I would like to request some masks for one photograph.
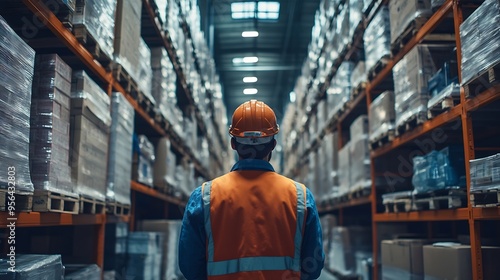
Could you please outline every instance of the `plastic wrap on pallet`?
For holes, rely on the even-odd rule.
[[[391,38],[391,44],[395,42],[399,38],[409,26],[413,21],[419,18],[426,18],[432,16],[431,0],[391,0],[389,3],[390,16]]]
[[[367,82],[368,78],[367,79],[367,74],[365,61],[359,61],[353,69],[350,77],[351,81],[352,87],[356,87],[363,83]]]
[[[65,280],[96,280],[101,278],[101,270],[99,266],[95,264],[91,264],[93,265],[88,265],[73,272],[69,273],[66,272],[74,266],[70,265],[65,265],[65,271],[66,275],[64,277]]]
[[[342,5],[344,6],[339,8],[340,10],[339,14],[337,15],[336,36],[337,40],[337,44],[336,45],[334,44],[339,51],[340,52],[345,49],[350,41],[349,32],[349,9],[347,3],[346,3]]]
[[[354,140],[367,138],[369,129],[368,115],[361,115],[354,120],[350,127],[350,137],[351,141]]]
[[[76,185],[77,192],[82,195],[98,199],[104,201],[106,192],[106,178],[109,137],[109,129],[111,124],[110,105],[110,97],[93,81],[92,81],[84,71],[78,71],[73,74],[71,101],[71,132],[70,144],[71,148],[70,159],[70,163],[72,170],[72,177]]]
[[[349,142],[339,150],[338,155],[338,172],[339,190],[338,195],[341,196],[348,194],[350,190],[351,185],[350,164],[351,161],[350,156],[350,149],[351,143]]]
[[[55,54],[39,55],[36,58],[31,109],[30,150],[30,166],[31,176],[35,189],[39,189],[64,193],[73,193],[73,186],[71,182],[71,174],[69,162],[70,144],[70,118],[71,68]]]
[[[375,66],[378,61],[384,57],[390,57],[390,25],[389,10],[387,6],[382,6],[379,10],[375,15],[367,27],[363,36],[364,40],[366,66],[366,70],[369,71]]]
[[[498,54],[500,51],[500,3],[496,0],[486,0],[460,25],[460,33],[462,53],[462,62],[461,67],[462,79],[461,81],[462,85],[467,84],[483,73],[489,68],[499,63],[500,57]]]
[[[15,269],[12,270],[9,259],[0,259],[0,278],[3,279],[27,280],[38,279],[63,279],[64,275],[64,267],[61,259],[61,255],[41,255],[29,254],[23,255],[15,255]]]
[[[171,148],[170,140],[166,137],[159,139],[156,149],[154,167],[154,185],[161,188],[166,188],[170,185],[171,186],[175,185],[175,175],[176,157]]]
[[[157,232],[131,232],[128,236],[127,246],[128,250],[128,262],[126,273],[127,280],[130,277],[137,277],[137,279],[151,280],[160,279],[161,267],[160,263],[163,256],[163,244],[164,234]]]
[[[112,122],[110,132],[107,183],[107,188],[106,197],[108,201],[115,201],[126,205],[130,205],[130,197],[132,162],[132,148],[134,125],[134,109],[122,94],[115,91],[112,95],[111,110]]]
[[[395,129],[395,121],[394,98],[394,92],[390,91],[385,91],[379,96],[370,104],[369,113],[370,119],[369,117],[370,135],[369,137],[371,142],[378,140],[381,136],[390,131]]]
[[[362,10],[364,5],[363,0],[349,0],[349,38],[353,40],[354,33],[359,24],[362,22],[363,18],[363,14]]]
[[[462,149],[451,146],[439,151],[433,151],[423,156],[418,156],[413,158],[413,172],[412,183],[415,189],[413,193],[423,193],[440,189],[455,188],[459,188],[465,186],[464,170],[463,163],[464,158]]]
[[[153,187],[153,168],[155,160],[155,150],[154,146],[148,139],[145,135],[140,135],[135,137],[134,138],[134,147],[133,170],[133,179],[134,179],[141,183]]]
[[[117,0],[77,0],[75,12],[73,16],[73,25],[75,26],[83,25],[88,33],[97,43],[99,47],[99,51],[104,53],[108,58],[113,58],[114,49],[115,15]]]
[[[111,126],[110,103],[110,99],[109,97],[96,82],[93,81],[85,72],[80,70],[73,73],[71,97],[73,99],[78,99],[87,100],[86,105],[91,112],[101,121],[107,126]]]
[[[155,48],[151,49],[152,82],[152,95],[156,102],[157,107],[165,118],[169,120],[170,114],[169,104],[177,105],[176,88],[177,77],[173,65],[168,56],[168,52],[162,47],[160,48]]]
[[[441,6],[447,1],[445,0],[431,0],[431,6],[432,10],[435,10]]]
[[[30,112],[35,53],[7,24],[0,15],[0,68],[3,69],[0,78],[0,121],[2,125],[0,132],[0,143],[3,143],[0,149],[0,182],[1,188],[7,188],[8,177],[15,173],[16,180],[15,185],[18,192],[33,192],[33,185],[31,181],[29,169],[29,148],[30,126]]]
[[[409,119],[416,115],[421,114],[422,119],[427,117],[427,103],[429,99],[427,84],[429,80],[436,71],[429,48],[424,45],[418,45],[399,61],[393,68],[395,103],[396,121],[395,123],[397,127],[401,126]]]
[[[114,56],[114,61],[118,64],[122,66],[135,82],[140,83],[139,75],[140,73],[139,68],[141,63],[141,53],[139,52],[141,43],[141,17],[142,1],[132,0],[117,0],[116,19],[115,23]]]
[[[344,105],[350,98],[350,93],[352,88],[350,79],[354,65],[352,62],[346,61],[340,65],[337,71],[336,75],[332,78],[330,86],[327,91],[327,95],[328,105],[330,109],[330,114],[335,114],[344,107]]]
[[[368,252],[371,251],[371,234],[369,228],[359,227],[335,227],[332,231],[331,244],[330,253],[331,251],[330,267],[332,270],[344,276],[354,275],[356,271],[355,252],[362,251]]]
[[[350,153],[349,157],[350,165],[350,189],[351,191],[368,189],[371,185],[370,164],[368,137],[368,117],[365,115],[361,115],[350,126]]]
[[[161,262],[161,273],[162,279],[185,279],[180,270],[178,262],[178,240],[179,240],[182,221],[178,220],[143,220],[139,226],[140,230],[155,232],[160,232],[164,234],[164,238],[162,246],[164,251],[163,258]]]
[[[491,156],[487,157],[470,160],[471,191],[474,192],[478,191],[482,191],[490,189],[500,189],[500,154],[496,154]]]
[[[143,93],[151,102],[154,106],[157,103],[152,95],[152,73],[151,56],[151,52],[149,48],[143,39],[140,39],[139,54],[139,63],[137,67],[137,79],[136,79],[139,88]]]

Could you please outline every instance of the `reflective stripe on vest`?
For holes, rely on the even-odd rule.
[[[210,213],[210,198],[212,182],[210,181],[203,184],[202,188],[204,213],[205,230],[208,242],[207,247],[208,262],[207,263],[207,272],[208,276],[215,276],[235,273],[240,272],[261,271],[270,270],[290,270],[300,272],[301,251],[302,239],[302,231],[304,224],[306,212],[306,196],[305,189],[298,183],[294,181],[297,191],[297,221],[295,237],[294,238],[295,254],[293,258],[287,256],[269,257],[247,257],[222,261],[214,262],[214,242],[211,228]]]

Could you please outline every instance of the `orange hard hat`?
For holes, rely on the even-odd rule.
[[[235,137],[236,141],[243,144],[252,145],[264,144],[272,140],[274,135],[278,134],[279,128],[276,116],[273,110],[267,105],[264,102],[255,100],[250,100],[239,106],[234,112],[232,118],[232,122],[228,132],[234,137]]]

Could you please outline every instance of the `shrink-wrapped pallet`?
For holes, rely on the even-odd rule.
[[[16,192],[33,192],[33,185],[30,177],[29,166],[30,111],[32,90],[32,82],[34,69],[35,53],[12,29],[0,15],[0,66],[3,70],[0,76],[0,120],[2,124],[0,131],[0,143],[4,143],[0,146],[0,182],[1,188],[6,188],[9,184],[9,177],[15,176],[15,186]]]
[[[106,197],[108,201],[115,201],[126,205],[130,205],[131,174],[132,168],[133,138],[134,124],[134,109],[121,93],[116,92],[112,93],[111,112],[112,120],[110,134],[108,163],[107,184],[107,190]]]
[[[47,55],[38,55],[36,58],[31,109],[30,154],[30,164],[31,176],[35,189],[71,194],[74,190],[71,180],[71,171],[69,163],[70,143],[70,103],[72,69],[54,53]]]
[[[164,235],[159,232],[142,232],[132,232],[128,235],[127,248],[128,253],[127,256],[128,259],[127,264],[126,277],[134,279],[153,280],[161,279],[161,261],[163,257],[163,243]]]
[[[351,186],[351,173],[350,175],[351,169],[350,170],[351,161],[350,148],[352,143],[348,142],[339,150],[338,155],[338,174],[339,188],[338,195],[341,196],[346,195],[349,193]]]
[[[370,143],[378,140],[389,132],[395,130],[395,121],[394,98],[394,92],[390,91],[385,91],[379,96],[370,104],[369,113],[369,123],[370,131],[369,135]]]
[[[75,33],[80,38],[86,38],[87,42],[94,41],[97,43],[99,52],[104,53],[109,59],[113,58],[114,49],[115,25],[115,13],[117,4],[117,0],[76,0],[76,8],[73,18],[73,22]]]
[[[383,58],[388,58],[390,55],[390,25],[389,10],[387,6],[382,6],[378,12],[375,15],[367,27],[364,34],[365,59],[366,63],[366,70],[371,71],[374,66]]]
[[[144,184],[148,186],[153,187],[153,183],[154,179],[153,174],[153,170],[155,159],[155,150],[154,146],[148,139],[145,135],[141,135],[137,136],[134,136],[134,151],[132,173],[132,178],[138,182]]]
[[[500,154],[496,154],[491,156],[487,157],[470,160],[471,191],[484,191],[490,189],[500,189]]]
[[[61,255],[45,255],[23,254],[15,256],[14,267],[16,269],[12,269],[9,259],[0,259],[0,277],[3,279],[28,280],[37,279],[63,279],[64,275],[64,267],[61,259]]]
[[[404,125],[410,119],[416,116],[420,119],[426,119],[427,115],[427,103],[429,99],[428,87],[427,86],[429,80],[436,71],[431,55],[430,49],[425,45],[417,45],[394,66],[393,71],[394,83],[395,105],[396,119],[395,123],[397,127]]]
[[[412,22],[420,19],[425,20],[432,15],[431,0],[393,0],[389,2],[390,17],[391,37],[391,44],[395,42],[410,26]]]
[[[143,1],[131,0],[117,0],[117,4],[115,21],[114,52],[114,61],[121,66],[136,83],[141,83],[139,66],[142,62],[140,49],[141,45],[141,10]]]
[[[141,230],[155,232],[161,232],[164,236],[162,247],[164,253],[161,262],[161,279],[185,279],[180,270],[178,262],[178,246],[182,221],[180,220],[143,220],[139,226]]]
[[[78,71],[73,74],[71,101],[71,130],[70,145],[71,149],[70,158],[70,165],[72,169],[72,175],[78,194],[103,201],[105,200],[107,179],[109,136],[111,122],[110,107],[110,97],[83,71]]]
[[[462,70],[462,85],[467,84],[490,68],[498,64],[500,60],[499,51],[500,53],[500,2],[497,0],[486,0],[460,26],[460,33],[462,53],[462,62],[461,66]]]

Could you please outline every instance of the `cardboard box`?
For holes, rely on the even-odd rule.
[[[383,279],[423,279],[424,270],[423,251],[422,246],[431,242],[424,239],[397,239],[395,240],[384,240],[381,245],[382,261],[382,267]]]
[[[425,280],[445,279],[464,280],[468,280],[472,279],[471,255],[471,247],[468,245],[460,245],[438,246],[434,245],[427,245],[423,247],[424,265]],[[486,246],[482,246],[483,274],[483,279],[498,279],[498,275],[500,274],[500,268],[497,261],[500,259],[500,247]]]

